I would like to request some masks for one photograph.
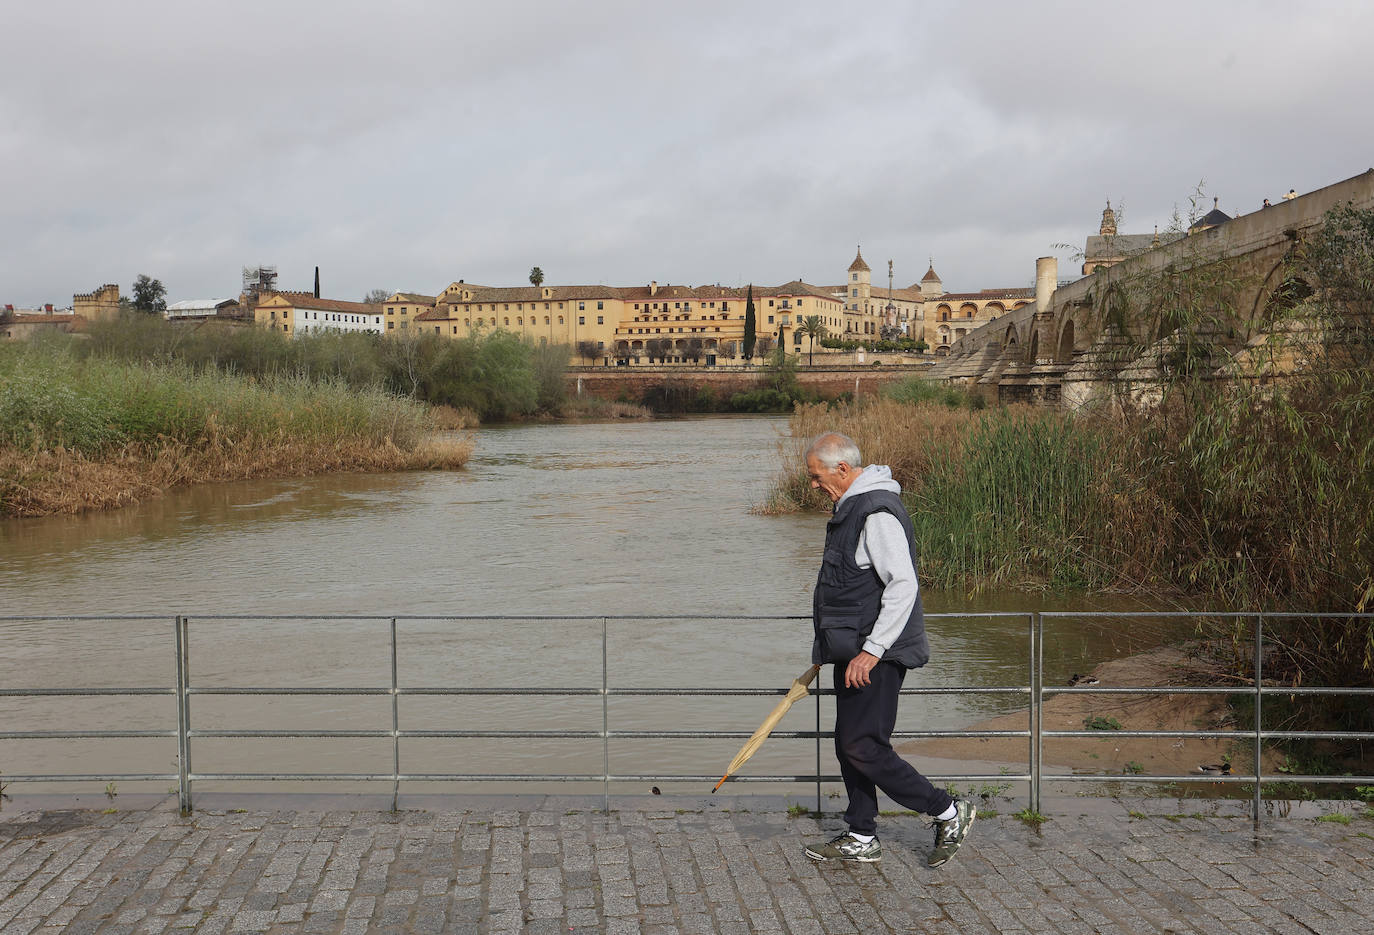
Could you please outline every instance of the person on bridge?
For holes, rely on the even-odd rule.
[[[874,862],[882,857],[876,830],[878,788],[902,806],[930,815],[934,818],[935,842],[927,864],[936,868],[952,858],[967,836],[977,811],[973,804],[939,789],[896,753],[891,744],[901,687],[908,670],[923,666],[930,658],[917,575],[913,529],[888,466],[863,466],[860,451],[852,438],[834,432],[818,436],[805,454],[811,488],[823,490],[836,505],[827,526],[824,554],[813,598],[813,663],[833,663],[836,698],[835,749],[850,802],[844,817],[849,829],[827,843],[807,846],[804,853],[811,859]]]

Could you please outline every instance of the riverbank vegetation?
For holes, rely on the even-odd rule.
[[[370,471],[459,467],[471,453],[471,441],[461,437],[437,438],[427,408],[377,387],[353,389],[339,380],[279,374],[248,378],[205,367],[196,369],[184,363],[117,360],[80,353],[74,341],[0,345],[0,516],[69,513],[126,505],[170,487],[205,481],[346,471]]]
[[[646,385],[636,396],[624,395],[620,401],[643,407],[654,413],[674,415],[721,413],[790,413],[797,404],[814,404],[825,399],[816,389],[802,386],[797,377],[800,358],[775,347],[768,353],[764,365],[759,367],[752,388],[725,392],[709,385],[697,386],[689,379],[666,373],[662,379]],[[839,395],[838,400],[849,399],[851,394]]]
[[[290,337],[263,328],[225,327],[212,322],[196,328],[147,316],[127,316],[115,321],[92,324],[87,340],[79,343],[73,353],[133,362],[180,363],[197,370],[206,368],[255,378],[293,378],[335,382],[359,390],[385,390],[424,403],[472,412],[483,422],[557,415],[567,400],[564,382],[570,351],[565,345],[538,344],[501,330],[453,341],[430,333],[394,338],[372,334],[328,332]]]
[[[1170,269],[1153,281],[1130,284],[1137,306],[1158,310],[1149,337],[1168,335],[1148,398],[1124,394],[1109,404],[1074,414],[1022,407],[973,409],[956,399],[902,398],[900,392],[850,405],[798,407],[792,419],[793,438],[766,510],[825,507],[808,488],[799,460],[810,438],[832,428],[854,436],[869,463],[889,463],[903,488],[916,533],[923,581],[934,587],[971,589],[1008,586],[1127,590],[1237,611],[1354,613],[1374,610],[1374,212],[1343,209],[1329,214],[1324,228],[1299,250],[1264,329],[1268,336],[1219,365],[1216,340],[1238,316],[1223,306],[1229,272],[1214,265],[1194,274]],[[1374,685],[1374,621],[1370,620],[1295,616],[1266,622],[1265,679],[1293,685]],[[1286,703],[1266,702],[1266,728],[1280,722],[1349,730],[1374,730],[1374,711],[1368,704],[1294,697]],[[1251,618],[1211,635],[1232,644],[1231,677],[1253,679]],[[1319,744],[1305,747],[1312,762],[1321,762]]]

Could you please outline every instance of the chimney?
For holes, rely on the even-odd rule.
[[[318,299],[320,296],[320,282],[319,267],[315,266],[314,289],[314,297]]]
[[[649,285],[650,297],[655,296],[657,292],[658,287],[656,281],[651,281]]]
[[[1037,314],[1042,313],[1047,309],[1051,298],[1057,286],[1057,257],[1041,257],[1036,262],[1035,306]]]

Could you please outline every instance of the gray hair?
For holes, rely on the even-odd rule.
[[[807,458],[814,456],[825,468],[834,469],[839,463],[843,462],[856,469],[863,467],[862,457],[857,444],[849,437],[840,433],[828,432],[816,438],[812,443],[806,453]]]

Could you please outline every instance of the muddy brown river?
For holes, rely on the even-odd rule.
[[[825,517],[752,515],[779,468],[785,418],[713,417],[644,423],[494,427],[478,431],[475,455],[464,471],[254,481],[184,489],[121,511],[0,522],[0,615],[0,677],[0,688],[169,687],[175,683],[173,618],[188,615],[193,687],[389,687],[392,615],[397,623],[397,678],[402,686],[597,689],[602,683],[602,620],[606,622],[607,683],[613,688],[784,687],[809,663],[809,621],[743,619],[807,615]],[[390,738],[260,739],[195,737],[191,759],[196,773],[370,773],[391,770]],[[957,616],[930,620],[934,658],[907,686],[1027,685],[1025,618]],[[401,742],[403,773],[602,773],[601,740],[406,739]],[[463,696],[401,698],[401,729],[601,730],[600,697]],[[192,698],[194,729],[390,729],[390,697],[207,695]],[[176,772],[174,738],[0,740],[1,775]],[[172,697],[0,697],[0,714],[9,731],[166,730],[176,726]],[[611,697],[607,710],[611,730],[751,730],[772,704],[767,697]],[[1158,643],[1174,632],[1166,627],[1116,626],[1086,617],[1057,624],[1046,640],[1047,682]],[[609,747],[612,774],[655,776],[718,774],[740,741],[614,739]],[[946,729],[1019,708],[1025,699],[976,694],[905,700],[899,730]],[[927,592],[927,612],[964,615],[1003,611],[1132,609],[1125,601],[994,593],[973,597]],[[748,767],[757,774],[813,771],[814,740],[772,741]],[[202,790],[357,791],[358,783],[204,781]],[[415,783],[409,791],[595,791],[600,785]],[[815,705],[795,708],[783,729],[814,729]],[[73,784],[17,784],[9,791],[71,791]],[[155,780],[123,787],[163,793],[169,783]],[[664,780],[664,792],[706,790]],[[734,791],[780,791],[755,784]]]

